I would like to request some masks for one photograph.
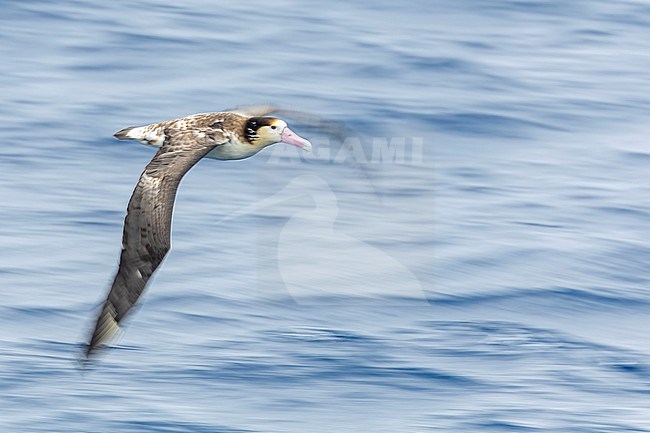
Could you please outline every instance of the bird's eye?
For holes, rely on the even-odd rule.
[[[272,125],[271,128],[272,129],[274,130],[278,128],[277,127],[276,125]]]

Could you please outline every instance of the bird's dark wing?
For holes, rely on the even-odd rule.
[[[227,141],[221,130],[207,128],[203,130],[165,130],[166,140],[141,175],[130,200],[124,224],[121,256],[119,266],[107,298],[104,303],[85,352],[86,358],[99,346],[105,344],[118,329],[118,325],[140,297],[149,279],[163,260],[170,248],[171,226],[173,207],[178,186],[182,178],[196,163],[217,146]]]

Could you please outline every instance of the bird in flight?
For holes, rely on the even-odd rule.
[[[226,160],[247,159],[271,144],[282,142],[311,152],[310,142],[294,133],[282,119],[268,116],[278,110],[273,107],[257,106],[237,110],[197,114],[145,126],[124,128],[113,135],[120,140],[134,140],[159,149],[142,173],[129,201],[123,230],[122,247],[119,266],[107,297],[102,306],[84,353],[86,361],[98,347],[108,343],[113,335],[119,330],[120,323],[139,299],[149,280],[161,263],[170,249],[171,225],[174,201],[179,184],[184,175],[204,157]]]

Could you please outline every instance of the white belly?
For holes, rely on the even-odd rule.
[[[221,160],[234,160],[247,158],[257,153],[260,149],[259,147],[247,144],[237,143],[230,143],[230,142],[218,146],[205,157]]]

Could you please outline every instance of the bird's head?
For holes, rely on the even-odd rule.
[[[281,119],[273,117],[250,117],[246,123],[244,132],[247,141],[252,144],[257,146],[264,147],[268,146],[272,144],[281,142],[292,145],[311,153],[312,146],[309,141],[299,136],[288,127],[286,122]]]

